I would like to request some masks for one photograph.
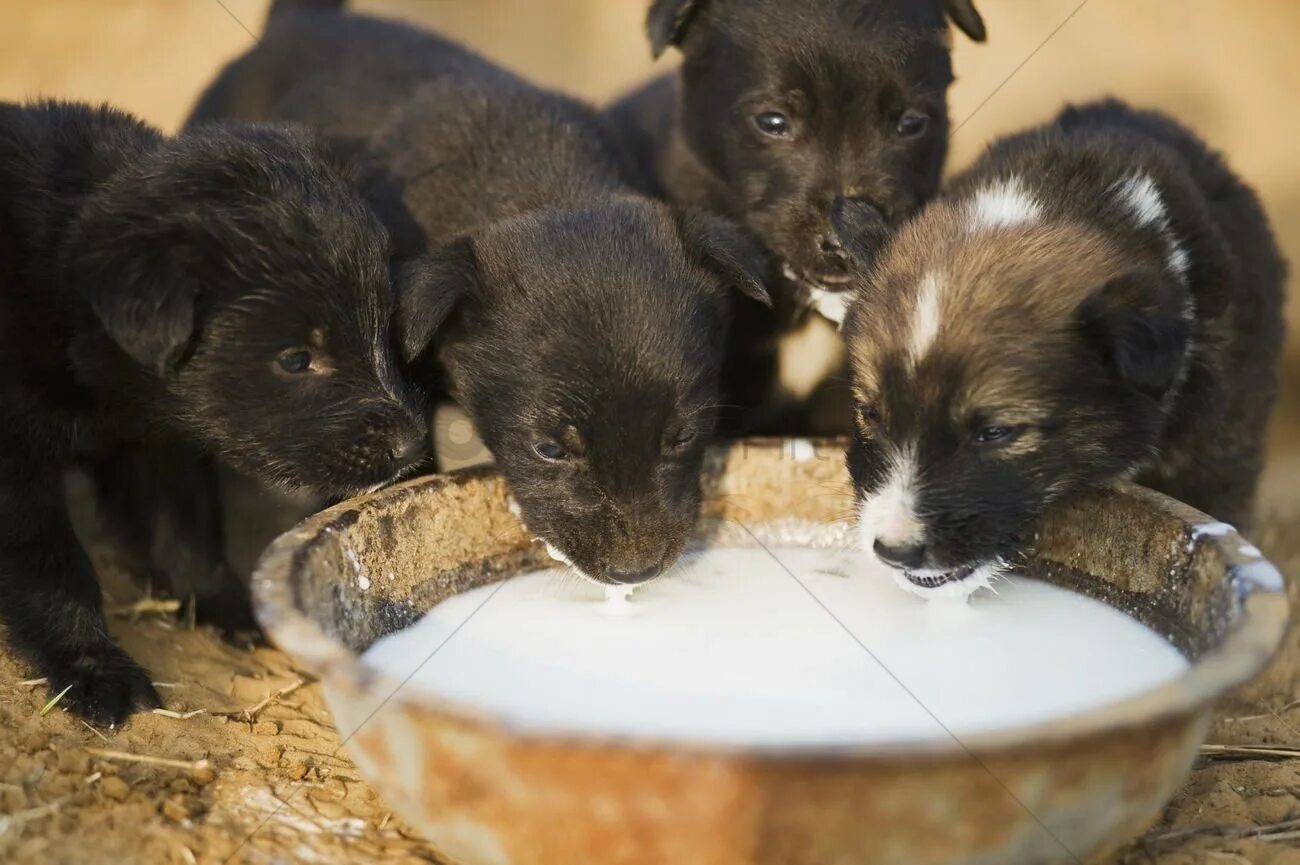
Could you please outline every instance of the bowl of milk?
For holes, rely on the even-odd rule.
[[[630,592],[598,586],[550,556],[516,519],[503,481],[488,468],[423,478],[325,510],[278,540],[265,554],[254,581],[258,615],[271,638],[321,681],[340,732],[359,769],[447,861],[467,865],[843,865],[1079,862],[1122,844],[1152,821],[1186,777],[1206,731],[1210,704],[1263,669],[1282,637],[1288,612],[1280,574],[1232,529],[1172,500],[1131,484],[1099,490],[1045,516],[1023,561],[1008,576],[963,602],[932,603],[900,591],[873,557],[855,548],[842,442],[748,441],[711,455],[697,540],[669,573]]]

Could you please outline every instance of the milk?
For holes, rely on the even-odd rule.
[[[582,583],[566,571],[540,571],[456,596],[438,605],[417,626],[382,639],[365,653],[365,662],[416,688],[533,732],[645,738],[703,744],[778,746],[937,741],[1052,719],[1139,694],[1179,676],[1188,664],[1174,648],[1146,627],[1101,603],[1036,581],[1011,577],[964,605],[935,605],[898,591],[881,565],[863,553],[790,547],[772,549],[720,548],[687,557],[672,573],[627,595]]]

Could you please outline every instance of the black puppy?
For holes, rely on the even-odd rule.
[[[763,301],[761,252],[727,223],[702,215],[679,215],[635,193],[625,178],[599,114],[573,100],[537,88],[434,34],[378,19],[327,12],[301,13],[277,6],[261,44],[226,70],[201,101],[194,118],[294,119],[318,125],[369,166],[368,190],[404,255],[434,248],[433,263],[406,269],[414,287],[399,301],[405,350],[431,388],[444,376],[451,394],[469,412],[521,504],[523,520],[561,557],[592,578],[613,583],[637,583],[659,574],[679,556],[697,519],[701,463],[713,426],[732,285]]]
[[[742,221],[758,234],[777,261],[775,312],[770,315],[744,314],[734,334],[728,396],[750,409],[739,423],[771,431],[774,416],[816,397],[825,405],[827,380],[842,375],[843,356],[833,328],[807,314],[810,303],[835,323],[842,320],[851,263],[830,223],[834,210],[852,210],[860,245],[876,247],[937,190],[949,135],[946,95],[952,76],[946,16],[975,41],[986,38],[983,20],[968,0],[653,0],[646,23],[655,56],[676,45],[684,54],[680,75],[663,76],[612,107],[609,113],[653,188],[676,205],[697,205]],[[842,404],[842,424],[847,427],[847,402],[841,393],[830,405]]]
[[[861,502],[862,542],[897,569],[900,584],[921,593],[965,594],[1016,554],[1032,522],[1048,504],[1095,485],[1130,477],[1243,528],[1249,524],[1282,340],[1283,263],[1257,197],[1194,135],[1167,117],[1108,102],[1068,109],[1050,125],[999,141],[899,235],[860,286],[846,324],[858,417],[849,463]]]
[[[280,484],[342,494],[392,479],[426,435],[418,410],[403,396],[389,339],[390,299],[386,231],[307,133],[266,128],[209,129],[171,139],[113,109],[56,103],[0,104],[0,615],[13,648],[31,662],[66,706],[99,723],[119,723],[134,709],[158,704],[148,675],[107,636],[95,574],[71,527],[64,497],[63,470],[83,464],[103,481],[140,476],[151,449],[184,474],[168,479],[176,502],[211,494],[186,479],[205,477],[204,455],[222,457],[240,470]]]

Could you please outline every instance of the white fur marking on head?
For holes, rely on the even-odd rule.
[[[1186,276],[1190,266],[1190,257],[1184,248],[1177,241],[1170,237],[1168,241],[1169,247],[1167,262],[1167,267],[1174,276],[1181,278]]]
[[[1154,181],[1146,174],[1135,174],[1118,182],[1116,192],[1119,199],[1132,213],[1139,225],[1163,227],[1167,226],[1167,213],[1164,201]]]
[[[1185,283],[1190,266],[1190,255],[1175,236],[1170,223],[1167,207],[1158,186],[1151,177],[1145,174],[1136,173],[1117,182],[1111,187],[1117,199],[1131,214],[1139,227],[1149,227],[1159,232],[1167,245],[1166,267],[1170,274]]]
[[[1042,217],[1042,206],[1026,191],[1019,177],[1013,176],[1008,179],[996,182],[977,193],[972,203],[970,211],[970,222],[972,229],[1010,227],[1037,221]]]
[[[940,295],[941,287],[938,277],[932,273],[926,275],[920,283],[914,311],[909,348],[913,362],[918,363],[932,345],[938,334],[941,319],[940,310]]]
[[[874,494],[865,498],[859,512],[859,528],[860,542],[864,551],[872,552],[876,539],[890,546],[902,546],[921,543],[924,539],[924,526],[916,514],[915,507],[918,485],[915,449],[910,446],[895,454],[887,480]]]

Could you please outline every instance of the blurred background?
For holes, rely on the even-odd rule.
[[[1284,0],[978,0],[990,34],[989,43],[977,46],[955,34],[957,82],[951,94],[954,134],[951,169],[961,169],[992,137],[1046,119],[1065,102],[1112,94],[1172,112],[1229,155],[1232,165],[1261,193],[1288,259],[1300,263],[1300,171],[1294,150],[1300,138],[1300,61],[1296,57],[1295,34],[1300,33],[1300,2]],[[0,32],[8,33],[0,60],[0,98],[12,100],[46,95],[112,102],[170,131],[180,126],[197,94],[225,62],[246,49],[262,28],[268,0],[46,0],[0,5]],[[352,7],[437,27],[534,80],[601,103],[674,64],[672,55],[654,65],[641,32],[644,0],[355,0]],[[1294,337],[1290,344],[1264,496],[1273,507],[1300,503],[1300,352]],[[1293,332],[1300,329],[1300,305],[1293,294],[1288,310]]]

